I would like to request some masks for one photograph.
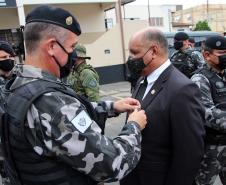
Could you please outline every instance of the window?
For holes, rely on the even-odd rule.
[[[163,17],[150,17],[150,26],[163,26]]]
[[[112,28],[113,26],[113,19],[111,18],[106,18],[105,21],[105,28],[108,29]]]

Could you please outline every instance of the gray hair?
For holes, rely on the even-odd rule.
[[[63,28],[56,25],[46,23],[38,22],[33,22],[35,23],[30,23],[25,26],[24,33],[25,44],[26,48],[26,52],[29,54],[31,54],[36,51],[41,40],[46,39],[53,37],[55,37],[59,42],[64,43],[67,33],[66,29]]]
[[[150,30],[146,32],[145,36],[144,40],[145,38],[145,41],[152,42],[156,42],[165,53],[168,53],[168,43],[166,38],[162,32],[158,30]]]

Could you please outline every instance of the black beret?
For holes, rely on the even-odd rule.
[[[67,11],[61,8],[54,7],[45,5],[42,5],[32,10],[26,17],[26,24],[28,24],[34,22],[42,22],[57,25],[61,27],[65,28],[71,31],[77,35],[80,35],[81,33],[81,29],[79,24],[75,17]]]
[[[174,37],[175,40],[178,41],[183,41],[189,39],[189,37],[187,33],[183,32],[177,32]]]
[[[211,36],[213,37],[209,37],[205,42],[205,46],[212,49],[222,50],[226,50],[226,38],[222,36]]]
[[[0,50],[2,50],[13,56],[15,55],[15,53],[12,47],[8,42],[4,41],[0,41]]]

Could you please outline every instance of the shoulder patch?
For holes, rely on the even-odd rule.
[[[92,81],[91,79],[88,85],[89,86],[94,88],[98,85],[97,84],[96,80],[93,79]]]
[[[92,123],[92,121],[88,114],[87,114],[84,110],[80,112],[71,122],[76,128],[77,129],[82,133],[84,133],[89,127]]]

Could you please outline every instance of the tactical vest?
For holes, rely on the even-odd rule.
[[[76,98],[85,106],[88,113],[93,120],[96,120],[96,116],[95,111],[90,103],[77,95],[73,91],[62,84],[58,83],[41,80],[36,80],[16,89],[10,90],[8,97],[6,106],[7,118],[7,124],[4,124],[4,141],[6,160],[6,168],[12,179],[17,181],[19,185],[91,185],[98,184],[89,177],[85,175],[63,162],[55,156],[41,156],[36,153],[29,143],[26,136],[26,132],[31,132],[25,126],[26,114],[32,102],[42,95],[48,92],[61,92]],[[6,86],[6,90],[10,87],[12,82],[9,82]]]
[[[191,77],[193,73],[197,68],[195,64],[195,62],[191,56],[191,55],[193,51],[191,50],[187,50],[189,51],[183,51],[185,52],[179,51],[175,53],[171,56],[170,60],[175,67],[185,75],[189,78]]]
[[[197,73],[204,75],[209,81],[211,89],[211,93],[214,104],[216,107],[217,108],[224,109],[222,110],[226,111],[226,82],[223,81],[214,71],[210,71],[208,68],[204,67],[205,68],[200,69]],[[216,130],[212,128],[208,127],[206,127],[207,136],[207,140],[210,142],[226,144],[226,133],[222,131]],[[225,114],[224,116],[226,116]]]
[[[211,92],[213,100],[215,105],[218,105],[222,107],[222,108],[226,110],[226,82],[222,81],[222,80],[215,72],[208,70],[210,69],[202,68],[199,73],[203,74],[209,81],[211,86]]]

